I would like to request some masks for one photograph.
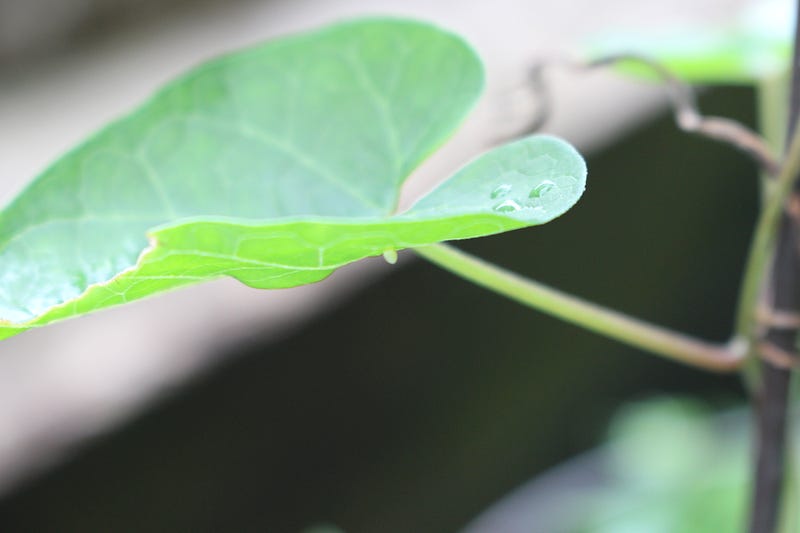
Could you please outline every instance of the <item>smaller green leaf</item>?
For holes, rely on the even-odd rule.
[[[752,4],[741,12],[734,23],[723,27],[711,28],[694,27],[677,28],[664,32],[616,32],[598,36],[587,45],[589,55],[594,58],[618,54],[633,53],[650,57],[660,62],[679,77],[691,83],[708,84],[749,84],[780,75],[786,71],[791,57],[791,40],[794,23],[794,3],[787,0],[766,0]],[[654,76],[651,70],[632,65],[622,65],[621,70],[632,75],[649,79]]]

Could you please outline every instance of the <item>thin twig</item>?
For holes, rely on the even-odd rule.
[[[546,68],[553,65],[560,65],[576,69],[591,69],[615,66],[624,63],[634,63],[649,69],[660,79],[666,89],[672,105],[676,123],[682,130],[728,144],[747,154],[769,175],[773,176],[778,173],[780,166],[765,140],[755,132],[738,122],[724,117],[704,116],[699,112],[694,92],[691,86],[681,81],[661,63],[645,56],[634,54],[614,54],[584,63],[566,60],[545,60],[535,63],[529,70],[529,86],[540,102],[536,115],[526,129],[527,134],[541,128],[548,118],[552,109],[550,89],[543,76]]]

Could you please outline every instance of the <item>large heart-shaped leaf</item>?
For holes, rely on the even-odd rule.
[[[342,265],[366,257],[445,240],[473,237],[548,222],[576,203],[584,188],[586,170],[582,158],[565,142],[549,137],[531,137],[503,146],[479,157],[406,212],[394,215],[400,186],[409,173],[456,128],[480,94],[483,82],[482,65],[470,47],[456,36],[426,24],[406,20],[372,19],[342,24],[295,37],[286,38],[209,62],[168,85],[136,112],[111,125],[54,164],[0,214],[0,339],[33,327],[215,277],[232,276],[256,288],[288,287],[319,281]]]
[[[693,83],[718,84],[750,84],[781,75],[787,70],[791,56],[792,33],[795,17],[793,0],[757,0],[743,10],[734,22],[720,27],[695,27],[675,28],[664,32],[652,31],[619,31],[603,35],[593,39],[589,46],[591,56],[598,57],[622,53],[644,54],[657,60],[681,78]],[[647,77],[652,77],[653,73],[650,69],[638,68],[634,65],[625,65],[625,71]]]

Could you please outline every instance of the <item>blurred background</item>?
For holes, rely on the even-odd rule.
[[[261,293],[225,279],[24,334],[0,343],[0,531],[243,531],[298,532],[314,524],[330,523],[354,533],[550,531],[543,512],[524,527],[496,521],[520,511],[513,505],[472,521],[494,501],[565,460],[595,448],[634,414],[609,426],[622,405],[655,397],[692,395],[696,400],[647,403],[662,418],[660,440],[696,441],[673,414],[686,411],[706,417],[740,404],[744,396],[737,378],[709,375],[652,357],[526,309],[455,278],[405,252],[395,267],[371,260],[344,269],[317,286]],[[620,29],[724,23],[743,2],[734,0],[679,0],[662,2],[566,0],[560,2],[389,0],[0,0],[0,205],[5,203],[49,162],[100,125],[130,109],[163,82],[204,59],[247,44],[356,15],[403,14],[435,21],[468,37],[484,58],[489,74],[487,95],[461,132],[413,177],[405,198],[419,194],[475,154],[525,126],[537,107],[525,85],[529,65],[538,58],[578,51],[588,35]],[[651,321],[714,340],[728,338],[745,253],[758,201],[752,164],[731,149],[676,131],[659,87],[626,81],[607,73],[553,72],[548,78],[554,92],[552,119],[545,128],[575,143],[589,158],[589,188],[576,209],[548,226],[459,244],[465,249],[528,276]],[[700,100],[704,111],[754,124],[753,94],[747,87],[706,90]],[[596,483],[596,468],[583,463],[564,474],[580,487]],[[746,445],[746,432],[730,438]]]

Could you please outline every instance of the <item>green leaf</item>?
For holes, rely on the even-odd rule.
[[[483,83],[482,65],[472,50],[458,37],[426,24],[405,20],[369,19],[332,26],[315,32],[280,40],[209,62],[168,85],[133,114],[109,126],[50,167],[0,215],[0,339],[34,327],[207,279],[230,275],[258,289],[288,287],[319,281],[341,266],[365,257],[446,240],[474,237],[544,223],[562,214],[578,200],[584,188],[586,170],[582,159],[567,143],[551,137],[530,137],[496,149],[475,160],[404,213],[394,214],[401,184],[412,170],[453,132],[479,96]]]
[[[617,32],[599,36],[590,42],[588,47],[590,56],[594,58],[618,54],[632,53],[645,55],[660,62],[681,78],[689,82],[704,84],[750,84],[785,74],[791,58],[791,46],[794,23],[794,2],[787,0],[761,0],[744,9],[732,24],[716,28],[696,27],[675,28],[665,32]],[[622,67],[625,72],[647,78],[654,76],[651,70],[632,65]]]

